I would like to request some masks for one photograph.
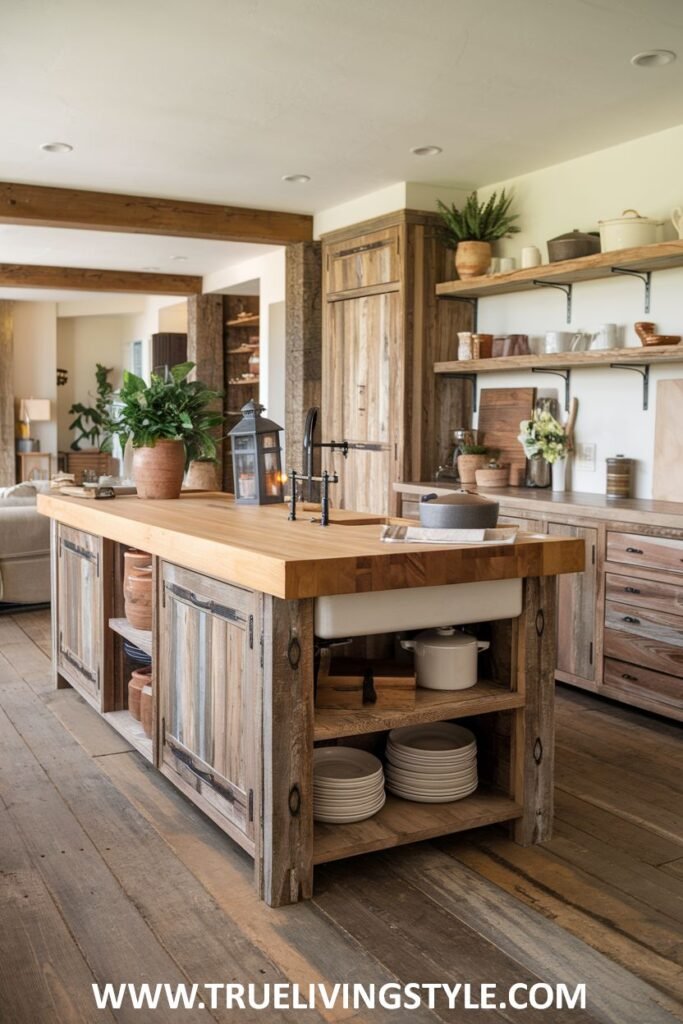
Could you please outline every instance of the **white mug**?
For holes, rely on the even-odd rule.
[[[502,257],[500,260],[500,272],[505,273],[513,272],[516,268],[516,262],[515,258],[511,257]]]
[[[571,332],[563,331],[551,331],[546,333],[545,338],[545,352],[549,354],[558,354],[569,350],[574,336]]]
[[[537,246],[527,246],[522,248],[521,253],[521,264],[522,268],[533,268],[541,265],[541,253]]]
[[[591,350],[608,350],[618,347],[618,338],[617,325],[613,323],[606,323],[601,325],[590,344]]]
[[[489,267],[488,272],[489,275],[494,275],[500,272],[500,265],[501,261],[499,257],[492,257]]]

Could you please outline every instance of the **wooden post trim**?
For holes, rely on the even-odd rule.
[[[314,728],[313,629],[313,600],[287,601],[265,596],[264,601],[263,743],[263,799],[262,880],[264,901],[274,907],[290,904],[312,896],[313,876],[313,828],[312,759]]]

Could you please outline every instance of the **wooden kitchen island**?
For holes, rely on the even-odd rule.
[[[56,686],[72,685],[128,741],[254,858],[256,886],[269,905],[279,906],[311,896],[315,864],[498,822],[511,822],[516,841],[526,845],[549,838],[552,822],[556,574],[581,572],[585,549],[581,539],[521,534],[514,545],[445,546],[382,543],[374,517],[336,511],[329,528],[322,528],[306,514],[289,523],[286,506],[239,507],[225,494],[188,493],[176,501],[143,501],[131,496],[103,502],[40,494],[38,510],[52,519],[53,595],[53,662]],[[315,710],[315,601],[335,595],[362,595],[414,588],[416,603],[423,587],[521,579],[521,615],[480,626],[493,641],[487,674],[473,689],[452,692],[419,690],[414,708],[399,710]],[[315,744],[344,741],[382,753],[387,730],[404,724],[467,718],[478,740],[480,787],[471,797],[447,804],[418,804],[391,796],[372,819],[348,825],[314,824],[312,809],[312,755]],[[132,630],[123,614],[123,554],[130,547],[151,553],[156,584],[152,631]],[[154,670],[154,730],[150,741],[127,710],[126,641],[152,654]]]

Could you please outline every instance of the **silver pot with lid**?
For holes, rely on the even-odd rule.
[[[419,511],[420,525],[427,528],[450,529],[481,529],[496,528],[499,510],[498,502],[463,488],[448,494],[439,496],[435,493],[423,495],[420,502]]]
[[[579,258],[590,255],[599,253],[601,249],[600,235],[596,232],[592,233],[575,230],[555,237],[547,241],[548,254],[550,263]]]

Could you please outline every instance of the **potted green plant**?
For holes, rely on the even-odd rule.
[[[67,463],[68,472],[73,473],[75,482],[80,484],[86,471],[98,476],[109,474],[112,468],[112,452],[113,426],[111,403],[114,389],[108,377],[114,370],[97,362],[95,375],[96,383],[96,393],[94,406],[77,401],[68,410],[73,419],[69,426],[69,430],[76,431],[76,436],[70,446]]]
[[[179,498],[184,472],[191,461],[198,459],[216,459],[216,430],[223,422],[223,414],[209,409],[221,395],[200,382],[187,380],[195,364],[188,362],[171,367],[165,377],[152,374],[149,386],[143,379],[128,371],[124,371],[123,385],[120,392],[120,408],[116,429],[123,446],[130,439],[133,446],[133,474],[139,498]]]
[[[476,191],[468,196],[462,209],[458,209],[454,203],[448,206],[438,199],[438,209],[442,222],[440,230],[440,238],[447,247],[455,249],[455,265],[459,277],[464,280],[483,275],[491,262],[491,243],[521,230],[515,223],[519,215],[509,213],[513,198],[503,188],[500,193],[494,191],[486,202],[479,203]]]
[[[489,449],[483,445],[473,444],[471,445],[463,445],[461,454],[458,457],[458,472],[461,484],[476,484],[476,471],[484,467],[488,461]]]

